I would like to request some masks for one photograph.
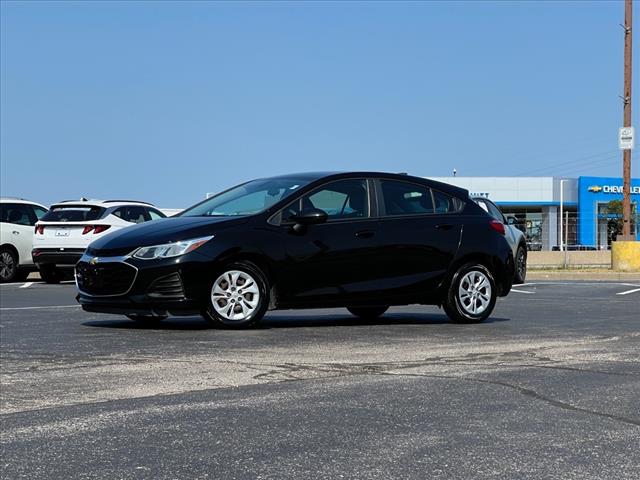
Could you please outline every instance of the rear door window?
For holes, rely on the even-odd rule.
[[[166,218],[166,215],[159,211],[148,207],[147,211],[149,215],[150,220],[154,220],[162,218]]]
[[[117,208],[112,214],[120,218],[125,221],[133,223],[142,223],[146,221],[150,220],[149,215],[144,207],[133,205],[135,206],[125,206]]]
[[[45,214],[46,214],[48,210],[42,207],[34,205],[32,205],[32,207],[36,216],[38,220],[42,219]]]
[[[0,205],[1,222],[4,222],[13,224],[30,226],[35,225],[36,217],[30,205],[19,203],[4,203]]]
[[[430,188],[424,186],[406,182],[382,179],[380,182],[385,210],[385,214],[389,216],[400,215],[430,214],[434,214],[434,206]]]
[[[53,206],[41,219],[42,221],[55,222],[80,222],[97,220],[101,218],[106,209],[102,207],[92,206],[71,205],[67,206]]]
[[[435,211],[438,214],[454,213],[459,211],[462,207],[462,201],[452,196],[446,194],[437,190],[433,190],[433,196]]]

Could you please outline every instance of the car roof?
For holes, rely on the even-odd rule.
[[[13,197],[0,197],[0,203],[17,203],[35,205],[47,209],[45,206],[37,202],[31,201],[23,198]]]
[[[384,178],[421,183],[452,194],[457,196],[468,197],[468,190],[449,184],[429,179],[429,178],[410,175],[406,173],[397,173],[374,171],[322,171],[320,172],[301,172],[261,178],[260,180],[284,178],[298,178],[306,180],[310,183],[321,181],[335,180],[343,178],[357,178],[361,177],[374,178]]]
[[[150,207],[155,207],[152,203],[133,200],[109,200],[87,199],[83,199],[77,200],[66,200],[58,202],[52,205],[51,208],[68,206],[71,207],[99,207],[106,208],[131,205]]]
[[[468,197],[469,193],[466,189],[446,183],[440,182],[423,177],[414,176],[404,172],[397,173],[374,171],[351,171],[347,172],[324,172],[309,174],[317,176],[313,180],[328,180],[346,178],[358,178],[362,177],[371,178],[383,178],[422,184],[453,195],[464,198]]]

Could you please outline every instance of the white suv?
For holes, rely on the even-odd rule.
[[[46,208],[39,204],[22,199],[5,197],[0,199],[0,282],[20,281],[26,279],[30,271],[35,270],[31,252],[32,248],[32,239],[36,222],[47,212]]]
[[[59,267],[74,267],[89,244],[95,239],[119,229],[148,221],[166,217],[162,212],[149,203],[123,200],[90,200],[82,199],[78,201],[65,201],[52,205],[49,211],[36,225],[33,240],[33,259],[39,270],[43,280],[48,283],[55,283],[61,280],[64,271]],[[73,272],[68,270],[69,275]]]

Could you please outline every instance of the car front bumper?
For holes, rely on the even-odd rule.
[[[118,314],[161,315],[191,315],[200,313],[204,305],[209,286],[210,270],[210,260],[194,252],[181,257],[157,260],[140,260],[129,256],[119,257],[95,257],[84,253],[76,266],[75,276],[78,292],[76,299],[85,311]]]

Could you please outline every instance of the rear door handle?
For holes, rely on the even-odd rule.
[[[373,237],[375,234],[375,232],[371,230],[363,230],[355,233],[355,237],[360,239],[364,239]]]
[[[453,227],[453,225],[451,224],[438,224],[434,227],[438,230],[451,230]]]

